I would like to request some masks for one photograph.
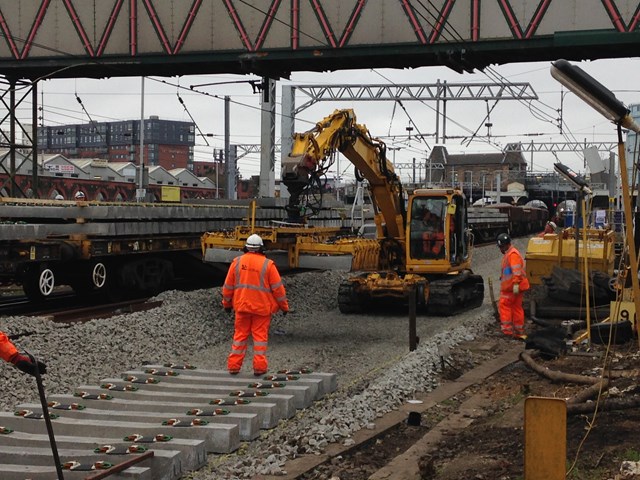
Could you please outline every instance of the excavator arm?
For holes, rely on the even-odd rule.
[[[290,222],[304,222],[302,198],[310,189],[320,187],[322,178],[333,163],[338,152],[342,153],[355,167],[357,180],[368,180],[375,208],[375,221],[379,229],[386,231],[386,237],[400,240],[404,240],[406,216],[402,185],[391,164],[386,157],[386,145],[378,139],[372,138],[367,128],[357,123],[354,111],[350,109],[337,110],[316,124],[314,128],[308,132],[294,134],[292,152],[282,164],[282,179],[290,194],[290,199],[287,209]]]

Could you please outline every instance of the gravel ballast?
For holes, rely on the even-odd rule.
[[[248,479],[258,474],[282,474],[286,460],[302,453],[320,453],[331,442],[348,443],[354,431],[372,426],[380,416],[396,408],[417,391],[429,391],[437,386],[442,356],[459,344],[497,330],[487,288],[483,307],[452,317],[418,317],[417,325],[420,342],[417,351],[409,352],[408,320],[406,310],[360,315],[342,315],[337,308],[338,285],[347,272],[305,272],[283,277],[292,311],[287,317],[277,314],[272,322],[268,354],[270,370],[306,366],[316,371],[337,373],[339,390],[235,452],[223,457],[211,455],[209,465],[188,477],[194,480],[227,479]],[[222,310],[220,287],[189,292],[175,291],[165,292],[157,297],[164,304],[152,310],[67,326],[53,323],[41,318],[17,317],[0,317],[0,328],[9,335],[31,331],[36,335],[25,336],[16,341],[17,346],[45,360],[49,369],[45,378],[47,394],[71,393],[81,384],[98,384],[100,380],[140,366],[144,363],[187,362],[206,369],[224,369],[233,331],[233,318]],[[18,403],[38,400],[35,381],[5,363],[2,367],[4,379],[0,407],[4,411],[12,411]],[[497,294],[501,254],[494,245],[474,249],[473,269],[487,280],[492,277]],[[245,360],[243,371],[251,372],[250,353]],[[526,242],[516,240],[516,246],[524,253]]]

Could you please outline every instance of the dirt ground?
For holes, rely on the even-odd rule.
[[[487,404],[478,412],[469,427],[447,436],[419,462],[422,480],[524,480],[524,400],[531,396],[570,399],[584,391],[590,386],[566,381],[553,381],[536,372],[520,360],[481,383],[425,412],[418,427],[402,424],[347,455],[341,457],[303,477],[307,479],[357,480],[367,478],[398,455],[402,453],[437,424],[458,411],[461,405],[475,394],[488,398]],[[522,343],[522,349],[531,355],[535,363],[552,371],[583,376],[599,377],[603,367],[614,372],[632,372],[630,377],[612,379],[609,392],[602,395],[597,413],[568,414],[567,418],[566,459],[566,478],[575,480],[640,479],[640,474],[620,473],[624,461],[635,463],[640,461],[640,389],[638,382],[640,359],[638,343],[636,338],[624,344],[607,346],[593,343],[571,348],[566,353],[555,359],[543,359],[533,349],[526,350],[524,342],[498,334],[497,329],[480,342],[476,341],[460,345],[444,373],[444,382],[453,380],[474,366],[496,356],[517,342]],[[607,399],[625,399],[636,407],[607,410]],[[594,404],[597,394],[587,403]],[[540,329],[529,325],[529,331]]]
[[[535,362],[551,371],[584,376],[599,376],[603,366],[617,372],[636,370],[632,377],[612,380],[608,393],[602,394],[598,412],[568,414],[566,446],[567,452],[566,479],[597,480],[621,478],[640,479],[640,475],[620,474],[623,461],[640,462],[640,408],[638,404],[638,371],[640,360],[636,339],[623,345],[614,345],[607,351],[606,345],[591,344],[556,358],[547,360],[534,356]],[[521,361],[490,377],[486,383],[477,387],[491,398],[491,406],[466,429],[442,443],[424,463],[432,466],[432,472],[424,471],[423,478],[436,480],[473,479],[492,479],[511,480],[524,478],[524,404],[527,397],[545,397],[571,399],[587,389],[589,385],[563,381],[553,381],[536,372]],[[637,406],[631,408],[607,410],[607,399],[626,399]],[[597,399],[597,394],[586,403],[593,405]]]

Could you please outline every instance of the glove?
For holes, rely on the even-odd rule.
[[[519,284],[514,284],[513,287],[513,294],[517,295],[518,293],[519,295],[520,291]]]
[[[227,314],[230,314],[232,312],[232,308],[231,307],[228,307],[224,308],[224,309]]]
[[[41,361],[36,359],[35,363],[27,356],[19,353],[15,353],[9,360],[14,366],[23,372],[33,376],[37,375],[36,374],[36,369],[40,371],[40,374],[46,374],[46,364]]]

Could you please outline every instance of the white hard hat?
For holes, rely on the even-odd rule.
[[[555,222],[551,221],[550,222],[549,220],[548,225],[555,230],[556,228],[557,230],[557,226]]]
[[[257,251],[259,250],[264,246],[262,238],[259,235],[255,234],[251,234],[247,239],[245,246],[249,251]]]
[[[77,199],[85,199],[85,194],[81,191],[79,191],[75,194],[74,198]]]
[[[57,194],[55,197],[55,200],[64,200],[64,198],[61,194]]]

